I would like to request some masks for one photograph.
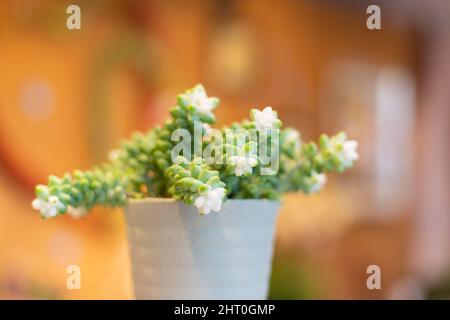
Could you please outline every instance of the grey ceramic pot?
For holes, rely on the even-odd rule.
[[[275,225],[279,203],[266,200],[227,200],[219,213],[213,212],[208,215],[200,216],[195,207],[186,205],[173,199],[154,198],[142,200],[132,200],[126,209],[126,217],[133,277],[135,299],[266,299],[270,279]]]

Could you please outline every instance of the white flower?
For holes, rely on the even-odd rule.
[[[225,188],[216,188],[205,193],[201,195],[195,200],[194,204],[199,210],[200,214],[208,214],[212,211],[219,212],[221,209],[222,202],[225,195]]]
[[[117,160],[117,158],[118,160],[121,154],[121,150],[119,149],[115,149],[111,150],[108,154],[108,156],[107,156],[109,161],[113,162]]]
[[[353,140],[348,140],[343,143],[343,158],[344,162],[346,165],[351,164],[351,163],[359,158],[359,156],[357,152],[358,142]]]
[[[358,145],[357,141],[353,140],[345,140],[345,136],[339,135],[331,138],[331,150],[336,153],[340,160],[341,160],[344,167],[348,167],[352,165],[353,161],[357,160],[359,157],[357,150]]]
[[[237,176],[241,176],[247,173],[252,173],[252,167],[256,166],[257,164],[257,160],[256,158],[251,156],[247,157],[243,156],[231,156],[228,161],[228,163],[234,166],[235,166],[234,171],[235,175]]]
[[[286,134],[285,138],[287,143],[294,143],[294,147],[297,149],[299,149],[301,145],[300,134],[297,130],[291,129],[289,129]]]
[[[274,124],[278,120],[276,112],[272,110],[272,107],[268,106],[263,109],[263,111],[257,110],[256,109],[252,111],[252,116],[256,126],[256,129],[262,130],[269,129],[273,128]]]
[[[287,142],[291,142],[299,140],[300,136],[299,132],[296,130],[292,129],[288,131],[286,135],[286,140]]]
[[[218,103],[218,99],[213,97],[208,97],[205,90],[203,86],[199,85],[183,95],[183,98],[186,104],[192,106],[196,108],[198,112],[205,114],[210,114],[215,107],[216,107]]]
[[[310,189],[310,192],[313,193],[320,191],[326,183],[327,179],[326,175],[322,173],[320,174],[314,171],[311,176],[311,180],[313,183]]]
[[[77,208],[71,207],[73,206],[68,206],[68,213],[71,217],[75,219],[79,219],[86,215],[88,212],[88,210],[83,206],[81,206]]]
[[[32,207],[36,210],[39,210],[42,216],[46,218],[48,218],[56,216],[59,211],[60,210],[66,207],[65,206],[57,197],[53,195],[49,196],[47,201],[38,198],[34,199],[32,203]]]

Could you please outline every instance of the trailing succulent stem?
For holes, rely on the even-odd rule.
[[[198,208],[201,214],[219,211],[225,198],[264,198],[274,200],[279,199],[284,192],[299,191],[310,193],[319,191],[326,182],[325,173],[333,171],[341,172],[350,167],[358,157],[356,141],[347,140],[344,132],[331,137],[322,134],[318,142],[302,143],[298,132],[292,128],[283,129],[277,114],[270,106],[261,110],[251,109],[250,118],[220,130],[210,128],[215,121],[213,111],[220,102],[217,98],[207,96],[203,86],[198,85],[177,97],[177,104],[170,109],[171,118],[160,127],[153,128],[146,133],[136,133],[109,154],[109,162],[85,171],[77,170],[59,177],[50,176],[47,185],[36,185],[36,198],[31,205],[46,218],[69,212],[71,216],[80,217],[95,206],[114,207],[126,206],[128,198],[161,197],[173,197]]]

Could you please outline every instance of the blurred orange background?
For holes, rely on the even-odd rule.
[[[270,297],[294,299],[309,298],[336,299],[427,298],[450,296],[450,230],[449,186],[450,52],[450,4],[446,1],[377,1],[382,13],[382,30],[369,30],[366,26],[368,1],[247,0],[241,1],[67,1],[6,1],[0,4],[0,299],[130,299],[132,295],[125,226],[122,212],[98,209],[82,220],[73,220],[68,217],[44,220],[30,208],[34,184],[45,182],[49,173],[59,175],[74,168],[84,169],[105,159],[108,151],[134,130],[141,130],[164,121],[178,93],[198,83],[204,84],[209,94],[222,98],[217,113],[219,125],[246,117],[251,107],[274,106],[285,125],[300,129],[304,141],[315,139],[323,132],[331,134],[344,129],[351,138],[359,141],[361,158],[354,168],[343,176],[333,175],[324,191],[317,195],[287,195],[279,218]],[[82,286],[80,290],[68,290],[66,286],[66,267],[73,264],[81,266]],[[382,274],[382,290],[368,290],[366,267],[379,264]],[[76,3],[81,9],[81,30],[68,30],[66,7]]]

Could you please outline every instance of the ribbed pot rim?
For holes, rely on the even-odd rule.
[[[152,197],[147,197],[149,198],[137,199],[129,199],[128,201],[128,205],[140,204],[151,203],[177,203],[184,204],[184,202],[180,200],[174,198]],[[281,201],[277,200],[261,199],[226,199],[223,204],[232,203],[246,203],[248,204],[254,202],[261,203],[263,202],[280,205]]]

